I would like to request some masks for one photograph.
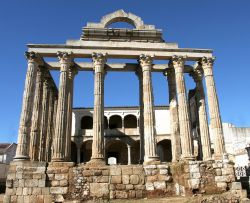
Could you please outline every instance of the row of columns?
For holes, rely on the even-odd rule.
[[[77,73],[77,69],[74,65],[72,53],[62,52],[58,52],[58,56],[61,67],[60,70],[60,78],[58,96],[49,90],[49,82],[50,78],[44,76],[44,67],[39,66],[40,60],[36,53],[32,52],[27,53],[28,64],[20,123],[18,138],[18,145],[15,159],[29,159],[43,161],[50,161],[49,153],[53,133],[52,161],[70,161],[70,146],[73,94],[73,85],[74,77]],[[173,56],[169,63],[169,67],[165,73],[168,79],[170,107],[171,132],[173,159],[174,162],[181,159],[194,160],[189,110],[186,94],[186,89],[184,75],[184,70],[185,58],[181,56]],[[204,159],[211,159],[211,149],[206,111],[204,90],[202,84],[203,72],[205,79],[207,88],[208,102],[210,116],[211,130],[215,138],[215,156],[220,159],[225,151],[222,128],[218,102],[212,70],[213,64],[213,59],[209,58],[202,58],[194,70],[193,74],[197,87],[199,106],[199,119]],[[140,94],[140,133],[141,139],[140,158],[145,164],[158,163],[159,159],[157,155],[153,91],[151,73],[153,57],[146,55],[140,55],[139,60],[140,68],[136,71],[139,78]],[[104,81],[105,73],[106,55],[99,53],[93,53],[92,57],[94,73],[94,106],[92,156],[89,164],[105,164],[104,155]]]

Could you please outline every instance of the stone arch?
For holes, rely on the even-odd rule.
[[[81,129],[93,129],[93,120],[92,116],[83,116],[81,119]]]
[[[109,119],[109,128],[112,129],[122,128],[122,117],[118,115],[112,115]]]
[[[168,139],[164,139],[162,140],[157,143],[157,151],[161,162],[171,162],[172,160],[172,155],[171,140]]]
[[[129,114],[130,115],[126,115],[124,118],[124,128],[137,128],[137,117],[135,115]]]
[[[127,165],[128,161],[127,144],[119,139],[112,139],[108,141],[105,146],[106,153],[106,159],[107,161],[109,157],[115,157],[117,160],[117,164],[126,165]]]
[[[117,10],[119,11],[116,11],[107,15],[103,16],[101,20],[101,24],[103,24],[104,28],[106,28],[111,24],[117,22],[125,22],[132,25],[133,26],[138,29],[142,28],[144,24],[140,17],[137,16],[131,13],[127,13],[122,10]]]
[[[88,22],[87,27],[106,28],[111,24],[113,23],[120,22],[125,22],[131,25],[137,29],[149,29],[151,30],[156,28],[152,25],[144,25],[144,23],[140,17],[135,15],[131,13],[127,13],[123,10],[122,9],[106,15],[102,17],[100,23],[89,23]]]

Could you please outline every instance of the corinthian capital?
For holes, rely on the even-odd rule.
[[[92,59],[94,66],[103,66],[103,68],[106,62],[106,55],[108,54],[96,53],[94,52],[92,55]]]
[[[67,53],[69,52],[64,52],[58,51],[57,54],[58,58],[60,63],[64,63],[71,64],[73,61],[73,55],[72,57],[73,53],[71,52]]]
[[[215,60],[215,57],[208,57],[210,58],[206,57],[204,57],[199,60],[199,64],[203,67],[212,67]]]
[[[151,67],[152,65],[154,56],[151,56],[142,54],[139,56],[139,60],[138,60],[141,66],[141,67],[145,67],[146,66]]]
[[[27,59],[29,63],[30,62],[38,61],[40,58],[39,54],[37,54],[37,53],[32,51],[30,52],[26,51],[25,53],[26,59]]]
[[[179,56],[176,55],[172,56],[171,60],[169,62],[169,66],[173,66],[174,68],[179,67],[184,67],[185,63],[186,56]]]

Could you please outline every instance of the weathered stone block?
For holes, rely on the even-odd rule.
[[[190,179],[188,180],[189,188],[194,189],[198,189],[199,188],[200,180],[201,179]]]
[[[27,187],[24,187],[23,190],[23,195],[31,195],[32,193],[32,188],[28,187],[30,188]]]
[[[117,166],[111,166],[110,169],[110,175],[112,176],[116,176],[121,175],[121,168]]]
[[[34,195],[38,195],[42,194],[42,189],[40,188],[33,188],[32,191],[33,196]]]
[[[116,184],[116,190],[124,190],[126,187],[124,184]]]
[[[107,183],[90,183],[90,196],[93,197],[108,197],[109,195],[109,184]]]
[[[96,176],[94,177],[93,178],[93,182],[104,183],[108,183],[109,181],[109,176]]]
[[[143,198],[143,192],[141,190],[137,190],[136,193],[136,198],[141,199],[139,198]]]
[[[15,179],[16,177],[16,173],[8,173],[7,175],[7,179]]]
[[[125,184],[129,184],[129,179],[130,181],[129,175],[122,175],[122,183]]]
[[[68,174],[55,174],[55,180],[60,180],[58,181],[62,180],[66,180],[65,179],[67,180],[68,178]]]
[[[68,190],[68,187],[50,187],[50,193],[53,194],[66,194]]]
[[[166,182],[164,181],[157,181],[153,183],[156,190],[157,189],[166,189]]]
[[[98,176],[102,175],[102,171],[100,170],[94,170],[93,173],[94,176]]]
[[[215,176],[215,182],[227,182],[227,176]]]
[[[23,188],[20,188],[20,187],[16,189],[16,195],[23,195]]]
[[[50,188],[48,187],[44,187],[46,188],[42,188],[42,194],[45,195],[49,195],[50,193]]]
[[[66,180],[61,180],[60,179],[59,184],[61,187],[65,187],[68,186],[68,181]]]
[[[190,178],[192,178],[196,179],[201,178],[201,176],[200,172],[192,172],[194,173],[190,173]]]
[[[167,175],[168,173],[168,169],[160,169],[159,173],[162,175]]]
[[[241,182],[232,182],[231,189],[232,190],[242,190],[242,187]]]
[[[145,189],[145,185],[135,185],[134,188],[136,190],[144,190]]]
[[[17,203],[18,196],[14,195],[12,195],[11,198],[11,202],[15,203],[16,201]]]
[[[144,174],[144,170],[143,167],[133,167],[133,174],[135,175],[139,175]]]
[[[130,198],[131,199],[136,197],[136,191],[132,190],[131,189],[128,193],[128,198]]]
[[[199,165],[197,164],[192,164],[194,165],[189,165],[189,169],[190,173],[196,173],[200,171],[199,169]]]
[[[24,196],[17,196],[17,202],[20,203],[24,203]]]
[[[109,170],[102,170],[102,175],[105,176],[109,176]]]
[[[153,189],[154,191],[154,184],[151,182],[147,182],[146,185],[146,190],[152,191]]]
[[[147,176],[146,180],[147,178],[147,182],[154,182],[158,180],[158,176],[156,175],[152,176]]]
[[[128,198],[128,195],[126,191],[116,191],[115,194],[116,198],[119,199],[124,199]]]
[[[111,176],[110,184],[111,183],[116,183],[117,184],[121,183],[121,179],[122,180],[120,175],[114,175],[116,176]]]
[[[26,179],[24,183],[25,187],[37,187],[38,185],[38,180],[36,179]]]
[[[220,168],[216,168],[215,171],[216,176],[221,176],[222,174],[222,170]]]
[[[122,175],[132,175],[133,173],[132,167],[122,167]]]
[[[38,180],[38,187],[45,187],[46,183],[46,181],[41,179],[42,180]]]
[[[41,179],[42,178],[42,174],[34,173],[33,175],[33,179]]]
[[[223,182],[217,182],[217,187],[221,188],[225,190],[226,190],[227,186],[227,183]]]
[[[6,187],[8,188],[12,188],[13,186],[13,180],[11,179],[7,179],[6,182]]]
[[[130,178],[130,184],[131,184],[135,185],[139,183],[139,176],[137,175],[131,175]]]
[[[54,180],[50,182],[50,185],[53,187],[59,186],[60,184],[61,183],[57,180]]]
[[[83,176],[86,177],[93,175],[92,174],[91,170],[83,170],[82,173]]]
[[[134,188],[135,187],[131,184],[127,184],[129,185],[126,185],[126,190],[133,190]]]

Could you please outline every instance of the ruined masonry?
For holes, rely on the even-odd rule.
[[[244,197],[245,193],[235,179],[233,164],[227,158],[225,147],[220,113],[213,72],[214,57],[211,50],[202,49],[179,48],[178,44],[165,42],[162,38],[162,31],[151,25],[147,25],[136,15],[119,10],[103,17],[99,23],[89,23],[83,28],[80,40],[69,40],[64,44],[29,44],[26,56],[28,65],[23,97],[23,101],[18,136],[18,145],[15,158],[10,166],[6,184],[5,203],[16,202],[34,203],[65,202],[75,200],[82,201],[90,199],[113,199],[178,196],[189,196],[195,194],[211,194],[220,193],[230,190],[240,198]],[[126,71],[133,72],[137,75],[139,83],[139,101],[138,114],[135,120],[136,124],[131,124],[134,118],[130,117],[122,127],[112,125],[112,121],[104,118],[104,84],[105,76],[110,71]],[[74,85],[74,79],[79,71],[94,71],[94,107],[91,113],[92,121],[88,136],[91,144],[88,151],[89,159],[81,160],[79,147],[77,146],[77,159],[71,144],[72,139],[85,140],[84,136],[72,137],[73,121],[72,116]],[[161,152],[172,159],[164,159],[158,154],[157,137],[155,123],[155,111],[151,72],[161,72],[168,82],[169,94],[169,104],[168,108],[170,119],[165,121],[170,127],[169,139],[171,143],[170,149],[163,148]],[[190,107],[185,82],[184,74],[189,74],[194,80],[196,84],[195,92],[197,104],[197,122],[201,153],[199,157],[194,153],[193,134],[193,127],[191,120]],[[131,127],[138,132],[139,142],[136,160],[131,154],[134,149],[128,142],[126,162],[122,162],[116,153],[106,153],[107,141],[111,136],[115,140],[126,138],[132,142],[134,138],[129,132],[134,132]],[[117,22],[125,22],[133,26],[133,29],[123,28],[111,28],[110,25]],[[108,63],[108,59],[135,59],[136,63]],[[60,71],[60,77],[59,88],[55,85],[50,71]],[[80,62],[74,61],[80,58],[91,58],[94,63]],[[45,59],[58,57],[58,62],[45,61]],[[214,146],[211,150],[210,135],[214,137]],[[157,64],[157,60],[166,60],[166,64]],[[186,61],[192,61],[195,65],[186,65]],[[206,101],[208,105],[209,121],[207,117]],[[122,132],[116,136],[115,131]],[[205,80],[206,88],[202,87]],[[87,125],[87,121],[81,124]]]

